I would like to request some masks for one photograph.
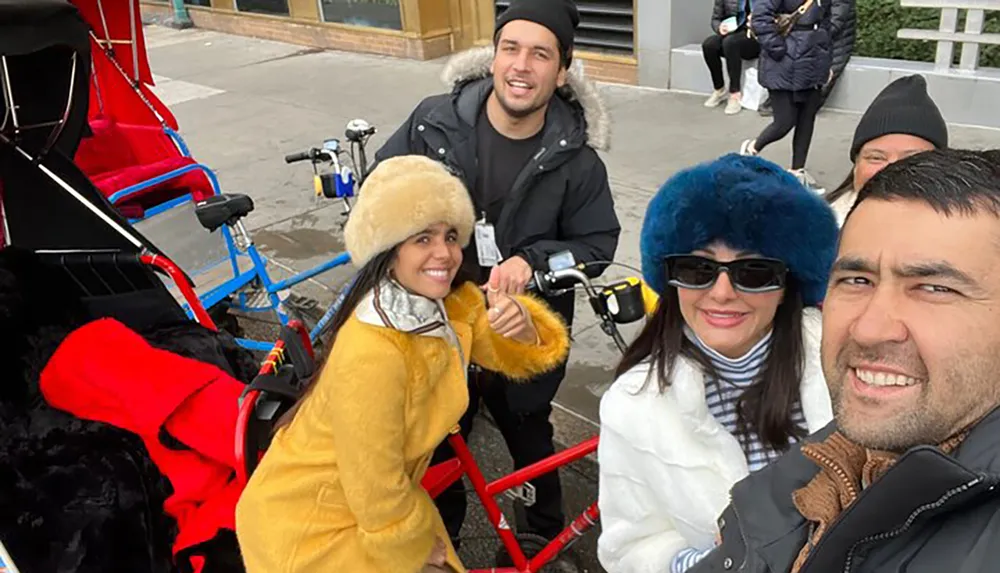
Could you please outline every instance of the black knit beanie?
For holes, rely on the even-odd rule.
[[[912,75],[898,79],[887,86],[874,100],[862,117],[856,129],[850,153],[852,163],[864,144],[885,135],[892,134],[909,134],[923,139],[933,144],[939,149],[948,148],[948,133],[947,126],[937,106],[927,93],[926,79],[920,75]]]
[[[543,26],[550,30],[557,38],[565,67],[568,67],[571,62],[575,31],[580,21],[579,11],[572,0],[513,0],[510,5],[499,17],[496,22],[494,41],[498,41],[500,30],[508,23],[515,20],[527,20]]]

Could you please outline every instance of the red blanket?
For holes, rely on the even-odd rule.
[[[134,433],[142,438],[153,461],[171,483],[174,493],[164,504],[164,510],[178,521],[179,532],[173,548],[175,553],[214,538],[220,529],[234,530],[235,506],[242,488],[234,481],[235,461],[234,445],[238,398],[244,386],[216,367],[151,347],[144,339],[117,321],[103,318],[75,331],[62,343],[41,374],[40,383],[43,396],[54,407],[69,412],[78,417],[107,423]]]

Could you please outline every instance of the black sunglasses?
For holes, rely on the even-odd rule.
[[[725,262],[719,262],[705,257],[694,255],[669,255],[665,259],[668,284],[679,288],[696,289],[707,289],[713,286],[721,272],[727,272],[730,280],[735,289],[747,293],[759,293],[775,291],[784,288],[787,274],[787,266],[780,260],[768,258],[748,258]]]

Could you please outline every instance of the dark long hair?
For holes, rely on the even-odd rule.
[[[806,434],[792,422],[792,412],[800,398],[800,385],[805,361],[802,337],[802,315],[803,305],[797,284],[793,277],[789,277],[782,302],[778,306],[774,320],[771,349],[757,380],[741,395],[737,407],[737,430],[744,435],[755,432],[764,444],[778,452],[787,449],[791,437],[802,438]],[[616,378],[648,359],[653,365],[661,392],[667,392],[678,357],[690,359],[707,375],[719,377],[718,373],[704,353],[684,335],[685,322],[682,315],[676,286],[667,286],[656,310],[639,335],[625,353],[615,372]]]
[[[824,195],[824,199],[830,204],[834,203],[843,196],[854,190],[854,174],[852,170],[840,185],[832,191]]]
[[[319,377],[323,367],[330,356],[338,332],[348,320],[362,299],[381,281],[388,276],[398,251],[398,247],[379,254],[373,258],[356,273],[354,281],[342,303],[331,319],[326,340],[324,345],[325,351],[324,355],[318,362],[319,367],[309,381],[305,383],[302,394],[296,402],[278,421],[274,427],[274,432],[291,422],[305,400],[311,393],[314,386]]]

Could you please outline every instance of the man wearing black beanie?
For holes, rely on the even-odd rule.
[[[605,165],[595,150],[607,148],[609,125],[595,86],[580,76],[580,65],[571,70],[575,31],[581,19],[573,0],[514,0],[497,18],[493,46],[455,55],[447,65],[443,76],[453,91],[425,99],[376,155],[376,162],[398,155],[421,154],[439,160],[464,181],[472,196],[479,221],[472,245],[464,253],[463,270],[484,286],[493,267],[500,273],[499,289],[511,294],[523,292],[535,269],[547,270],[550,256],[568,252],[576,264],[587,263],[587,273],[596,277],[606,268],[600,261],[613,261],[620,231]],[[552,372],[529,381],[510,381],[490,372],[469,372],[470,409],[460,425],[467,437],[480,401],[489,409],[506,442],[516,468],[522,468],[553,454],[552,401],[566,371],[565,363]],[[519,517],[517,531],[555,538],[564,527],[561,488],[557,471],[530,481],[537,498]],[[465,515],[467,497],[460,483],[437,498],[438,508],[453,540],[458,537]],[[546,300],[571,326],[575,303],[572,293]],[[455,455],[445,442],[431,463],[440,463]]]
[[[852,172],[838,188],[826,196],[842,222],[853,204],[857,193],[869,179],[887,165],[914,154],[933,149],[942,149],[948,147],[948,130],[947,125],[939,109],[928,93],[926,79],[920,75],[912,75],[897,79],[884,88],[872,102],[857,125],[850,150],[850,158],[854,166]]]
[[[507,23],[517,20],[522,20],[534,22],[546,28],[554,34],[558,42],[563,60],[563,67],[568,67],[571,62],[574,42],[574,33],[580,21],[579,12],[572,0],[535,0],[527,1],[513,2],[510,7],[501,14],[496,23],[494,39],[495,43],[499,41],[500,32]]]

